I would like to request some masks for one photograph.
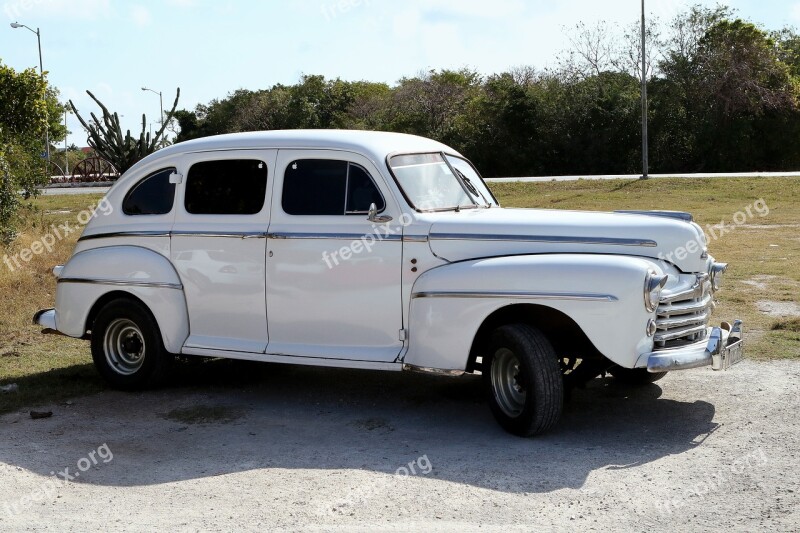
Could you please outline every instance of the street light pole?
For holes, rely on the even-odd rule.
[[[65,137],[64,142],[65,170],[65,174],[69,173],[68,149],[68,140],[67,117],[68,112],[65,106],[64,111],[64,115]]]
[[[642,60],[641,83],[642,107],[642,179],[648,179],[649,175],[649,161],[648,155],[649,151],[648,140],[648,105],[647,82],[646,33],[645,0],[642,0],[641,5],[642,9],[641,28],[641,50]]]
[[[164,115],[163,112],[163,99],[162,92],[160,91],[155,91],[155,90],[144,87],[141,88],[142,91],[149,91],[159,95],[160,101],[160,113],[161,111],[160,119],[159,123],[163,126]]]
[[[38,50],[39,56],[40,76],[44,82],[42,54],[40,30],[39,27],[35,30],[23,24],[19,24],[18,22],[10,23],[13,29],[24,28],[29,30],[37,36]],[[49,164],[50,158],[49,133],[49,120],[47,126],[45,129],[45,150],[46,160]]]

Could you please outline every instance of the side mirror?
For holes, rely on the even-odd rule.
[[[375,203],[372,203],[369,208],[368,215],[368,221],[375,223],[383,223],[390,222],[393,218],[390,216],[382,215],[378,215],[377,207]]]

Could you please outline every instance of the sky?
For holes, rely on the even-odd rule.
[[[170,109],[178,86],[181,90],[179,108],[190,109],[241,88],[253,90],[297,82],[302,74],[322,74],[328,78],[393,82],[424,70],[469,67],[487,75],[526,64],[541,69],[555,65],[560,52],[570,47],[566,31],[581,22],[591,25],[601,20],[622,25],[634,24],[640,17],[641,0],[237,0],[132,0],[0,0],[0,61],[17,70],[38,66],[37,36],[23,28],[12,29],[9,24],[15,21],[41,31],[43,63],[51,83],[59,89],[63,100],[72,99],[83,116],[98,109],[84,92],[90,90],[113,111],[120,112],[122,124],[137,134],[141,129],[141,115],[146,112],[148,127],[159,120],[159,95],[140,89],[144,86],[163,93],[164,107]],[[722,0],[742,17],[769,29],[800,25],[800,0]],[[646,0],[647,15],[667,20],[691,4],[716,5],[717,0]],[[85,146],[86,135],[73,115],[68,117],[69,143]]]

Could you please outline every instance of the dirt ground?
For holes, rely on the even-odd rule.
[[[235,386],[221,383],[178,385],[157,391],[131,394],[110,391],[37,410],[54,412],[51,418],[33,420],[27,412],[0,416],[0,530],[167,530],[176,531],[239,530],[404,531],[507,531],[548,530],[797,531],[800,526],[800,362],[760,363],[746,361],[724,374],[705,369],[673,373],[654,385],[632,390],[603,377],[575,392],[557,429],[546,436],[527,440],[507,435],[495,424],[482,398],[479,379],[261,365]]]

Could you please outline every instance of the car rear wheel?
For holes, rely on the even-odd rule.
[[[539,330],[527,324],[512,324],[497,328],[493,333],[484,365],[484,384],[492,413],[500,425],[510,433],[525,437],[537,435],[549,430],[558,422],[562,410],[564,393],[563,380],[558,358],[551,344]]]
[[[127,390],[134,390],[156,385],[165,375],[172,357],[165,350],[157,323],[148,309],[137,300],[121,298],[110,302],[101,309],[93,322],[91,345],[94,364],[100,374],[112,387]]]

